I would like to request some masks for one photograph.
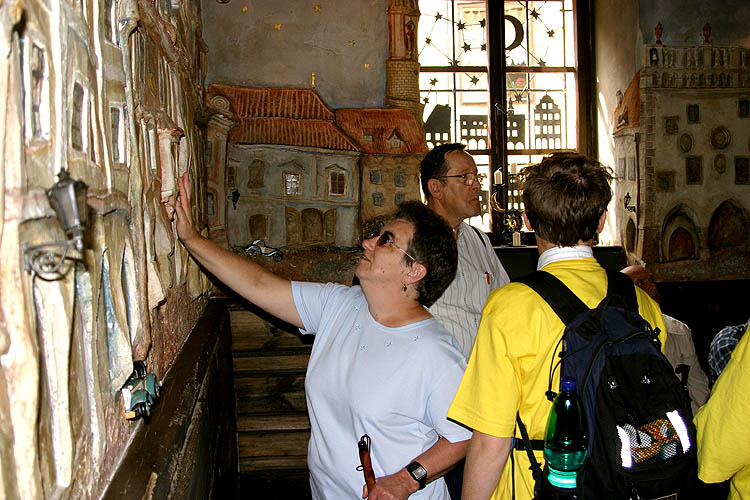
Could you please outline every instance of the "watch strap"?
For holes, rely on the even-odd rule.
[[[406,469],[413,479],[418,482],[419,486],[418,490],[424,489],[426,485],[427,476],[427,472],[425,468],[419,463],[413,460],[409,465],[406,466]]]

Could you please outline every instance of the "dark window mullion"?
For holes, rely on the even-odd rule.
[[[486,6],[486,13],[488,40],[488,85],[489,97],[488,108],[490,133],[488,138],[491,151],[489,155],[490,177],[490,195],[494,192],[498,203],[502,207],[507,206],[508,197],[507,188],[508,169],[506,160],[507,154],[507,117],[506,113],[507,105],[505,46],[505,32],[504,1],[487,1]],[[491,235],[500,235],[503,221],[501,215],[489,208]],[[505,185],[494,185],[494,172],[500,169]],[[494,245],[499,243],[498,238],[492,237]]]

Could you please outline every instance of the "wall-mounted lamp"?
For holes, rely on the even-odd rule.
[[[624,207],[627,211],[634,212],[636,211],[636,207],[630,205],[632,198],[629,192],[627,192],[624,198]]]
[[[46,193],[69,239],[65,241],[50,242],[34,245],[22,244],[25,270],[30,273],[33,271],[38,274],[51,274],[56,273],[60,270],[69,250],[74,246],[80,253],[83,249],[83,232],[88,224],[88,207],[86,203],[87,185],[82,181],[72,179],[64,168],[58,175],[59,179]],[[63,249],[61,253],[54,249]]]

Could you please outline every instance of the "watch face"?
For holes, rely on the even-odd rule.
[[[417,478],[421,480],[422,478],[426,477],[427,473],[425,469],[421,466],[419,466],[419,467],[415,469],[414,473]]]
[[[407,470],[412,476],[415,480],[419,481],[426,477],[427,473],[424,467],[419,464],[415,462],[408,466]]]

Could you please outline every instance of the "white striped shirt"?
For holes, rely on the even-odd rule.
[[[458,249],[458,266],[455,279],[438,300],[428,309],[456,339],[466,359],[470,356],[484,305],[491,291],[510,282],[508,275],[496,255],[487,236],[482,231],[478,232],[464,222],[460,222],[458,229],[457,245]]]

